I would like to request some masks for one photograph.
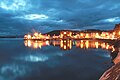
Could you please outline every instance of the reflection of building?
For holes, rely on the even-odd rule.
[[[70,50],[72,47],[72,40],[65,40],[55,41],[55,40],[50,43],[55,46],[59,46],[61,49],[66,50]]]
[[[72,40],[61,40],[60,43],[60,48],[66,50],[68,50],[72,48]]]
[[[33,34],[32,35],[28,34],[24,36],[24,39],[27,40],[27,39],[32,40],[58,40],[65,39],[63,40],[68,39],[73,39],[71,40],[81,39],[109,39],[113,40],[120,39],[120,24],[116,24],[115,28],[113,29],[115,30],[103,30],[105,31],[99,30],[90,29],[88,30],[79,31],[65,30],[60,30],[60,32],[55,32],[54,35],[51,31],[48,36],[48,34],[43,34],[36,32]]]
[[[108,50],[111,50],[112,52],[115,51],[114,47],[111,45],[110,45],[107,43],[97,41],[89,40],[79,40],[81,41],[76,41],[76,45],[75,43],[76,47],[83,48],[100,48]]]
[[[29,40],[25,40],[24,43],[25,46],[33,48],[41,48],[42,46],[46,46],[50,45],[50,42],[48,41],[39,41]]]
[[[63,39],[67,39],[72,38],[72,32],[70,31],[64,30],[60,32],[60,38]]]
[[[118,38],[120,38],[120,24],[116,24],[115,28],[114,29],[115,33],[115,37]]]
[[[47,46],[51,44],[51,45],[58,46],[62,49],[64,50],[68,50],[72,49],[72,46],[75,46],[79,48],[87,48],[85,49],[90,48],[96,48],[94,49],[99,48],[100,48],[108,50],[111,50],[112,52],[115,51],[115,47],[114,49],[113,45],[109,45],[108,43],[100,42],[100,41],[86,40],[79,40],[75,41],[69,40],[65,40],[55,41],[57,40],[51,41],[44,41],[30,40],[25,40],[24,43],[25,46],[33,48],[41,48],[43,46]]]

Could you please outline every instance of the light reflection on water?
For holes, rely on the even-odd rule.
[[[65,47],[61,48],[59,48],[59,42],[49,43],[49,41],[43,43],[38,41],[38,42],[35,43],[39,43],[41,47],[41,49],[36,47],[36,48],[27,47],[24,45],[28,45],[28,44],[21,40],[11,40],[13,41],[5,40],[1,40],[0,43],[1,46],[0,47],[0,71],[1,76],[0,77],[1,80],[41,80],[76,80],[98,80],[99,78],[105,70],[107,70],[110,66],[114,65],[110,62],[112,62],[109,52],[105,49],[103,49],[99,46],[102,45],[98,43],[95,43],[99,45],[98,46],[94,46],[95,48],[93,48],[91,47],[92,45],[89,46],[88,44],[92,43],[88,41],[86,42],[84,41],[72,42],[72,44],[71,43],[71,41],[63,41],[64,43],[70,43],[69,45],[68,44],[66,45],[66,49]],[[83,48],[79,48],[82,46],[78,43],[80,43],[82,42],[87,45],[85,46],[83,44]],[[70,46],[70,45],[74,45],[76,46],[67,47],[68,46]],[[30,44],[33,45],[33,42]],[[97,47],[99,48],[96,49],[96,47]],[[34,45],[39,45],[37,44],[36,44]],[[113,50],[111,49],[110,49],[111,51]]]
[[[66,40],[54,41],[56,40],[50,41],[46,40],[46,41],[32,40],[26,40],[25,39],[24,44],[26,47],[30,47],[35,49],[40,48],[42,48],[42,46],[50,46],[48,45],[58,46],[62,49],[64,50],[68,50],[72,49],[73,46],[75,46],[80,48],[84,48],[88,49],[89,48],[94,48],[92,49],[96,48],[96,49],[100,48],[108,50],[111,50],[112,52],[115,51],[114,45],[110,45],[107,43],[101,41],[93,40],[78,40],[74,41],[70,40]]]

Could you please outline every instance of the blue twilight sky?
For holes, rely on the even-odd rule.
[[[120,0],[0,0],[0,35],[10,35],[23,34],[34,31],[38,31],[43,33],[58,29],[71,29],[75,30],[92,29],[113,29],[115,24],[120,22]]]

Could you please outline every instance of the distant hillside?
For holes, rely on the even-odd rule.
[[[97,33],[103,32],[103,30],[93,29],[86,29],[88,30],[79,31],[81,32],[85,32],[89,33],[94,32],[99,32]]]
[[[55,35],[54,34],[58,36],[59,35],[61,30],[55,30],[47,33],[43,33],[51,36]]]
[[[80,32],[88,33],[95,32],[101,33],[103,30],[101,31],[102,30],[93,29],[90,29],[86,30],[79,31],[75,30],[77,31],[73,30],[57,30],[51,31],[47,33],[44,33],[44,36],[46,34],[52,36],[55,34],[56,36],[60,35],[60,31],[70,31],[74,33],[73,35],[75,35]],[[0,36],[0,38],[24,38],[24,35],[18,35],[16,36]]]
[[[55,30],[47,33],[43,33],[51,36],[53,36],[55,33],[56,36],[60,35],[60,31],[71,31],[75,33],[79,32],[80,31],[68,30]]]
[[[86,33],[97,32],[99,33],[103,31],[95,29],[94,29],[90,29],[86,30],[79,31],[69,30],[55,30],[47,33],[43,33],[51,36],[53,36],[55,33],[56,36],[60,35],[60,31],[70,31],[77,34],[77,33],[82,32]]]

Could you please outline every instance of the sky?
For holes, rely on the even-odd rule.
[[[67,29],[76,30],[95,29],[106,30],[113,29],[116,23],[117,25],[120,21],[120,8],[119,10],[120,4],[120,0],[0,0],[0,36],[3,35],[24,35],[24,34],[32,32],[37,31],[44,33],[54,30],[58,30]]]

